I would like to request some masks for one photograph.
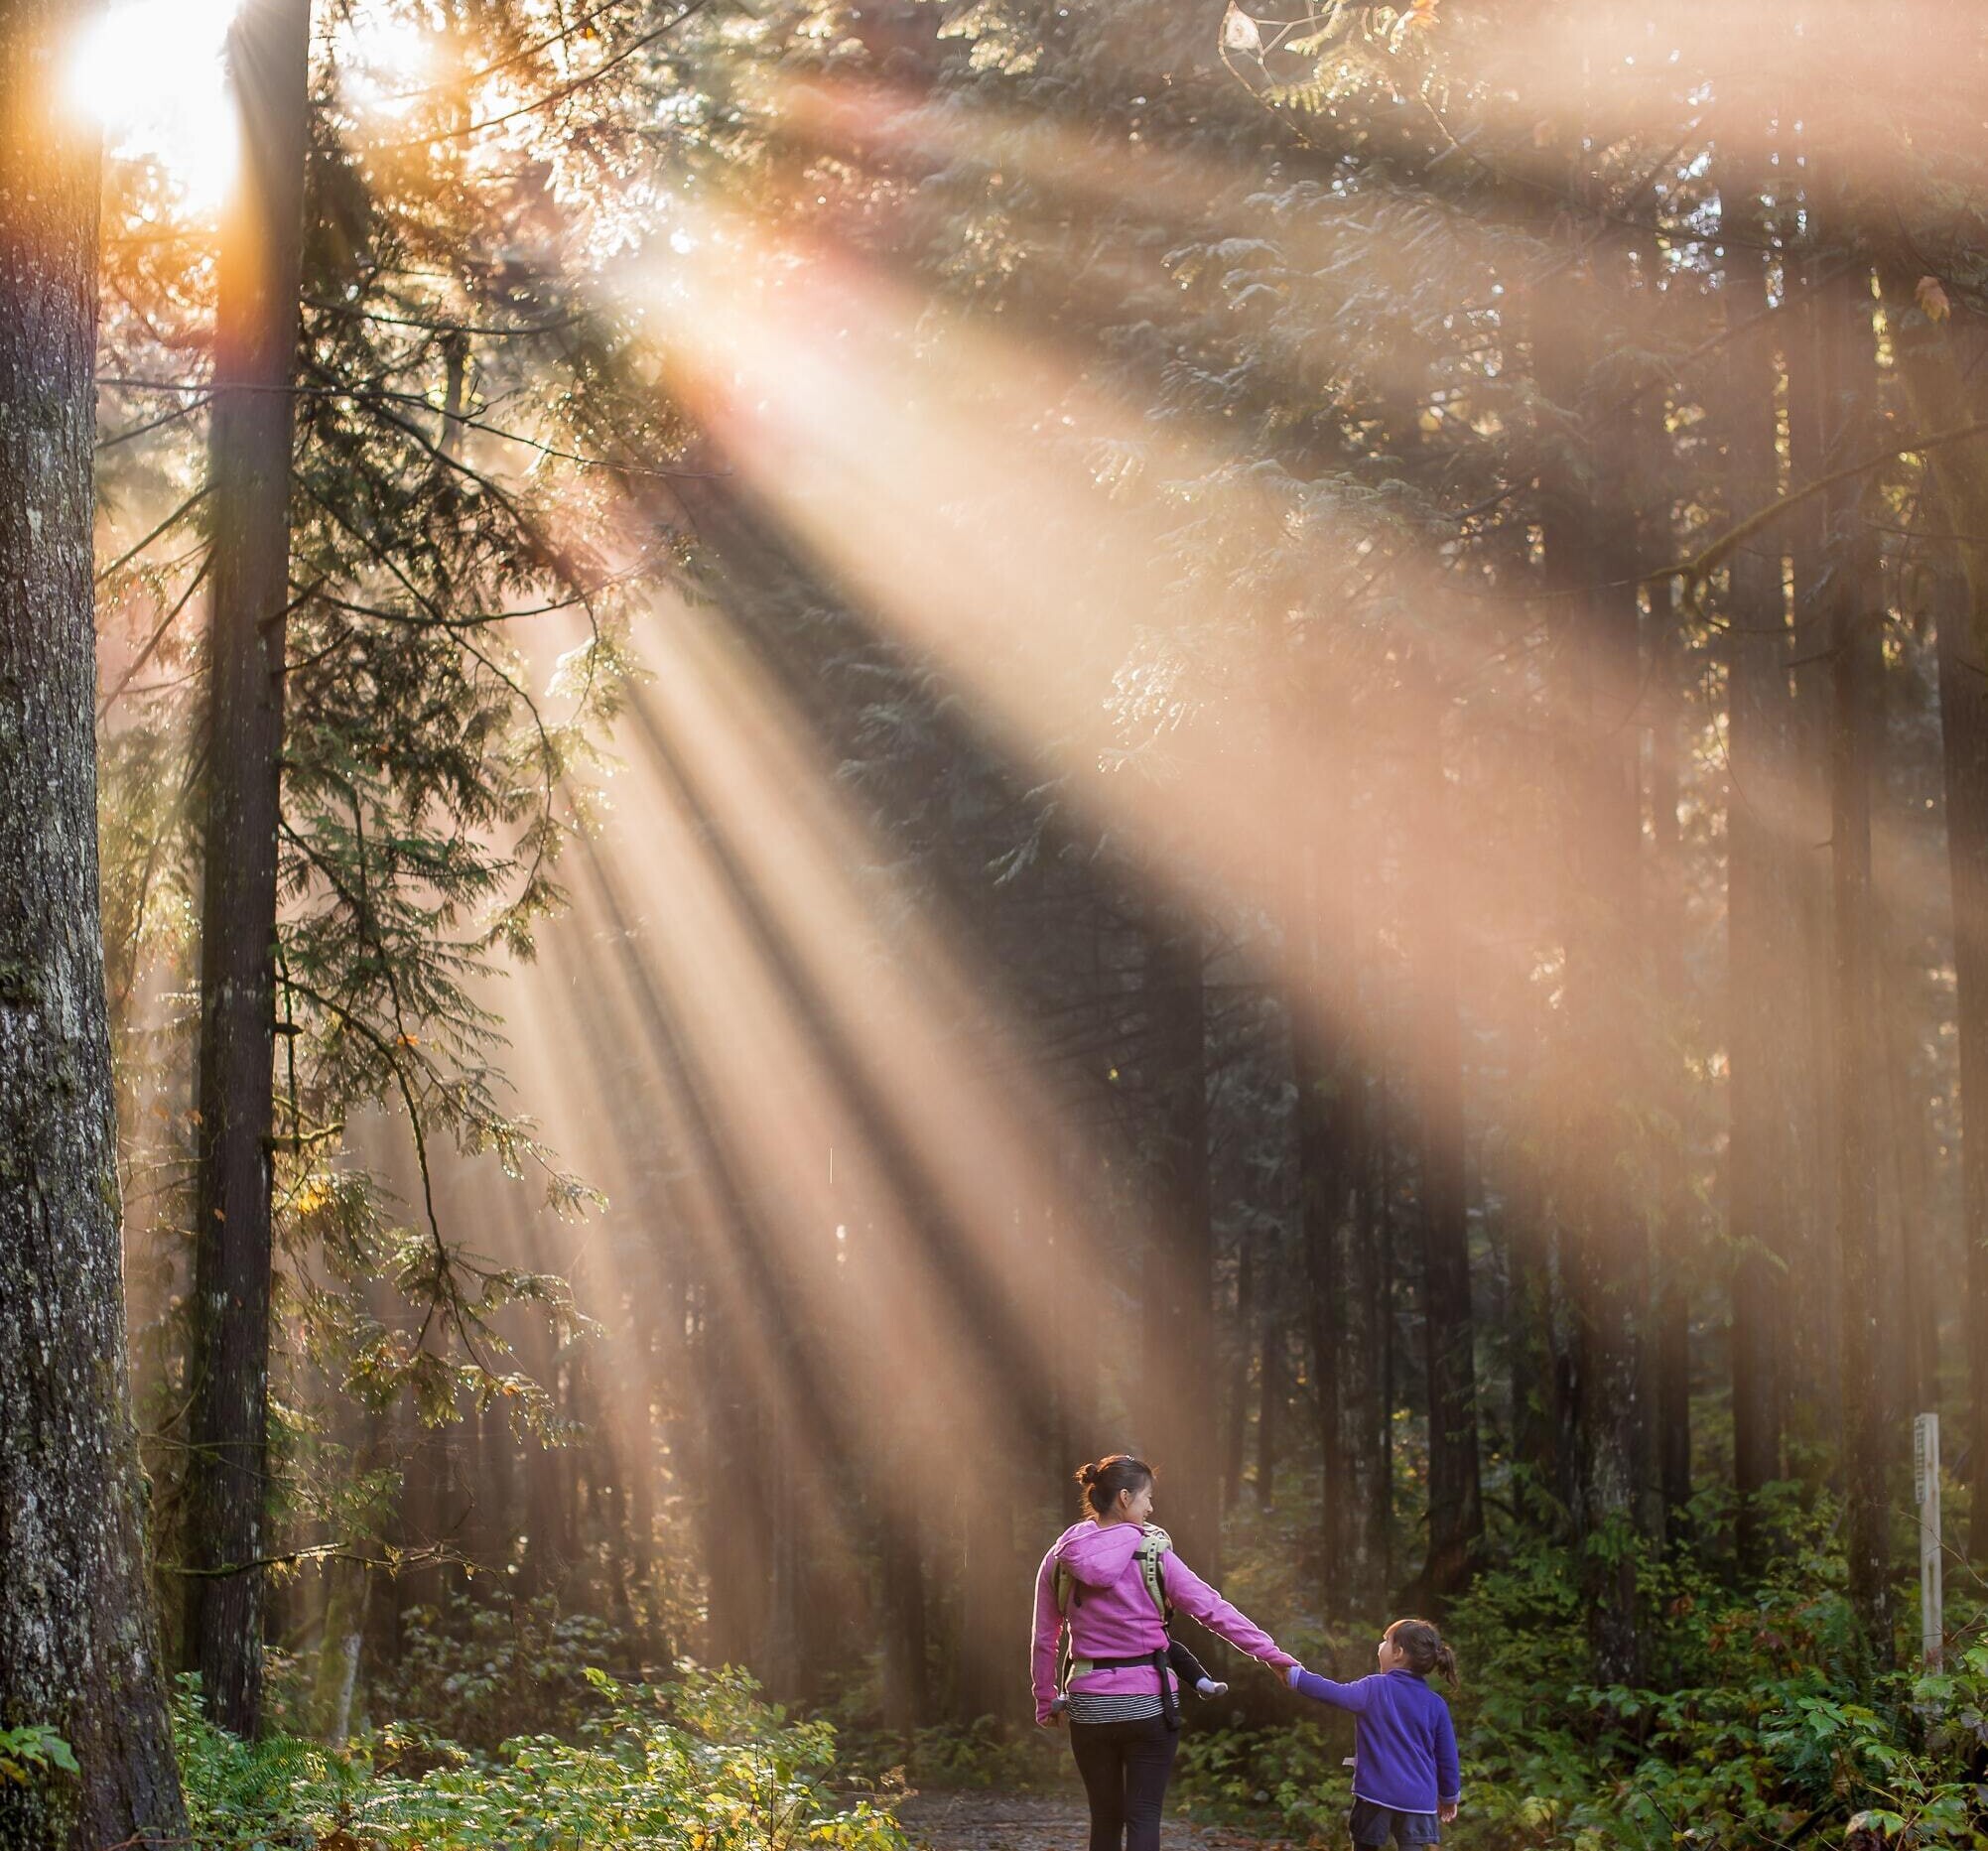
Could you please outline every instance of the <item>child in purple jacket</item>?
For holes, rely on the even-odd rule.
[[[1292,1665],[1285,1674],[1293,1690],[1354,1713],[1357,1720],[1350,1836],[1357,1847],[1377,1847],[1392,1839],[1403,1848],[1439,1844],[1441,1824],[1455,1820],[1460,1802],[1460,1777],[1455,1734],[1447,1703],[1424,1680],[1438,1669],[1453,1690],[1458,1682],[1455,1654],[1432,1624],[1405,1618],[1389,1626],[1378,1649],[1378,1673],[1341,1684]]]

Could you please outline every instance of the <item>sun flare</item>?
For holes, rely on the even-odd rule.
[[[236,10],[234,0],[123,0],[111,6],[74,47],[66,78],[71,101],[103,126],[108,157],[114,161],[155,163],[164,168],[192,205],[208,207],[218,202],[235,171],[237,127],[226,97],[223,54],[228,29]]]

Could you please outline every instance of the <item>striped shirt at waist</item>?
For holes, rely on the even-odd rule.
[[[1160,1716],[1163,1712],[1162,1700],[1157,1692],[1101,1693],[1072,1691],[1068,1697],[1068,1717],[1073,1724],[1093,1724],[1136,1720]]]

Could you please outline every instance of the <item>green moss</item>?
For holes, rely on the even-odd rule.
[[[0,1005],[19,1007],[37,1007],[44,998],[43,973],[40,965],[0,959]]]

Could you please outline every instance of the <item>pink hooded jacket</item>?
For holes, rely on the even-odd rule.
[[[1055,1609],[1055,1574],[1059,1562],[1069,1568],[1074,1580],[1068,1619],[1073,1654],[1081,1658],[1131,1656],[1165,1649],[1166,1635],[1134,1558],[1142,1528],[1131,1521],[1103,1525],[1087,1520],[1067,1529],[1043,1559],[1035,1586],[1032,1673],[1037,1722],[1050,1720],[1059,1641],[1066,1621]],[[1164,1584],[1172,1605],[1250,1655],[1279,1670],[1297,1662],[1264,1633],[1201,1579],[1175,1553],[1164,1556]],[[1072,1690],[1103,1694],[1157,1693],[1159,1672],[1147,1664],[1113,1670],[1100,1670],[1072,1680]]]

